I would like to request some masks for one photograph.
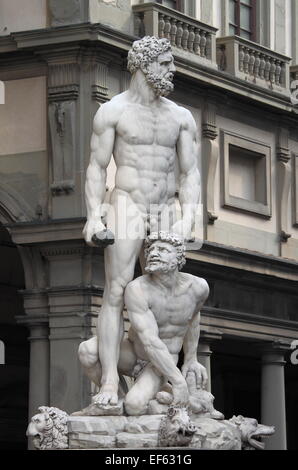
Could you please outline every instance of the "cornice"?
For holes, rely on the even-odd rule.
[[[203,319],[208,319],[208,317],[216,318],[250,324],[270,327],[281,328],[287,330],[296,336],[297,336],[297,322],[289,320],[282,320],[284,319],[269,317],[271,316],[266,317],[259,315],[254,315],[247,313],[219,308],[205,306],[202,308],[201,313]]]
[[[70,25],[13,33],[9,36],[0,37],[0,68],[1,66],[1,54],[6,52],[17,53],[21,51],[30,51],[33,57],[42,51],[42,55],[55,51],[68,45],[93,46],[101,43],[106,45],[105,53],[110,52],[125,56],[130,48],[132,42],[138,38],[101,24],[82,23],[80,24]],[[289,97],[281,95],[275,92],[261,88],[217,69],[192,62],[191,55],[186,58],[175,56],[175,62],[177,70],[177,78],[195,80],[196,84],[205,88],[244,99],[248,102],[253,102],[267,108],[291,117],[297,122],[297,117]]]
[[[11,224],[7,224],[6,227],[8,228],[13,240],[13,242],[19,245],[32,245],[44,243],[75,240],[79,240],[83,241],[83,237],[82,232],[86,218],[76,218],[74,219],[63,219],[49,220],[41,222],[30,222]]]
[[[241,278],[245,279],[245,283],[251,282],[260,286],[268,287],[273,281],[278,283],[279,289],[293,293],[297,290],[298,274],[297,268],[298,264],[296,261],[271,255],[267,255],[247,250],[205,241],[201,249],[197,251],[187,251],[188,266],[193,262],[209,267],[213,270],[215,265],[217,271],[219,266],[222,271],[222,275],[226,277],[228,272],[234,272],[234,276],[240,279],[239,275],[242,271]],[[253,279],[249,280],[252,274]]]

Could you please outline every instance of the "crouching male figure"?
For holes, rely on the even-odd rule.
[[[200,332],[200,309],[209,295],[209,287],[205,280],[189,274],[179,272],[185,263],[184,243],[177,236],[163,232],[151,234],[146,240],[145,246],[146,266],[146,274],[129,283],[125,291],[125,301],[131,326],[128,333],[128,338],[122,341],[118,366],[119,374],[133,376],[141,361],[142,367],[134,384],[125,397],[125,410],[130,415],[146,414],[148,403],[162,390],[170,391],[173,397],[172,404],[184,406],[189,404],[189,392],[186,380],[188,373],[195,377],[197,388],[205,387],[207,380],[206,369],[197,360],[197,350]],[[98,359],[97,338],[93,337],[79,346],[79,357],[86,373],[96,384],[100,385],[101,368]],[[184,351],[184,361],[181,371],[177,367],[178,359],[182,346]]]

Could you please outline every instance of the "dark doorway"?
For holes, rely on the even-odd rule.
[[[228,340],[222,340],[219,344],[214,344],[212,348],[213,352],[211,365],[212,383],[212,393],[215,397],[215,407],[225,415],[226,419],[230,419],[234,415],[240,415],[255,418],[261,423],[261,364],[252,344],[240,341]]]
[[[29,360],[29,351],[28,332],[26,328],[17,324],[16,316],[24,314],[22,299],[17,291],[24,288],[24,277],[22,263],[17,248],[12,242],[8,232],[1,224],[0,227],[0,341],[4,344],[5,358],[0,367],[0,450],[16,450],[27,449],[27,440],[25,435],[28,418]]]

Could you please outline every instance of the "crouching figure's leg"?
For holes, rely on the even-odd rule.
[[[125,402],[125,409],[128,415],[139,415],[146,414],[148,405],[150,400],[155,398],[156,394],[159,390],[164,381],[163,377],[159,376],[151,365],[152,364],[147,364],[141,373],[136,382],[126,395]]]

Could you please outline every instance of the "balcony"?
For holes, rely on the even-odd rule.
[[[175,58],[179,58],[209,67],[217,68],[216,57],[216,34],[217,28],[211,27],[177,11],[155,3],[147,3],[139,5],[132,6],[135,19],[135,36],[142,37],[146,35],[155,36],[161,38],[167,38],[171,43]]]
[[[278,93],[289,96],[290,92],[290,64],[291,58],[273,51],[260,45],[245,39],[235,36],[231,36],[217,39],[217,61],[219,69],[245,81]]]

